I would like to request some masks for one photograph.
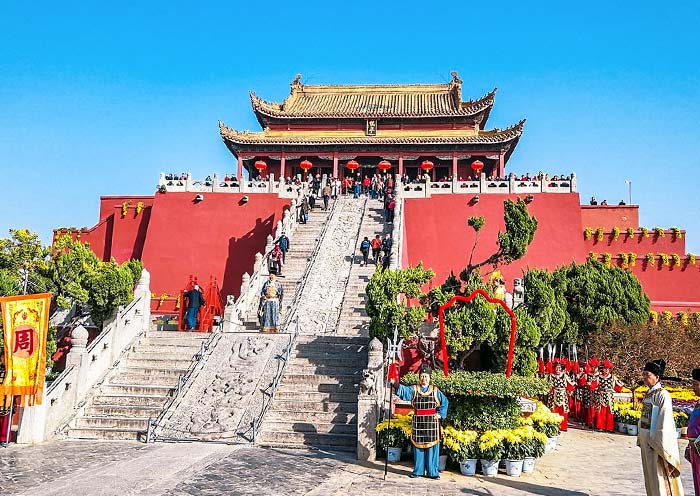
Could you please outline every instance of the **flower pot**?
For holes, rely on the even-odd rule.
[[[485,476],[495,476],[498,474],[498,470],[499,460],[489,460],[481,459],[482,474]]]
[[[475,475],[476,471],[477,459],[467,459],[459,463],[460,471],[463,475]]]
[[[557,442],[557,438],[555,437],[548,437],[547,440],[545,447],[545,453],[550,452],[555,450],[556,448]]]
[[[681,429],[679,426],[677,429],[676,427],[676,432],[677,438],[681,438]]]
[[[534,472],[535,464],[535,460],[537,460],[533,457],[525,457],[523,461],[523,465],[522,469],[523,473],[530,473]]]
[[[439,464],[438,469],[440,472],[445,471],[446,467],[447,457],[447,455],[439,455]]]
[[[401,454],[402,448],[398,447],[389,447],[387,450],[387,458],[388,462],[399,462],[401,458]]]
[[[627,432],[626,424],[623,422],[618,422],[617,427],[618,432],[623,433],[623,434]]]
[[[627,434],[632,436],[636,436],[638,433],[638,426],[635,424],[626,424]]]
[[[523,467],[523,460],[506,460],[506,471],[507,475],[515,477],[520,477]]]
[[[685,427],[681,427],[681,435],[683,438],[687,438],[687,432],[688,428],[687,426]]]

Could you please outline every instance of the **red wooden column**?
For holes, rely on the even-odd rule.
[[[457,180],[458,178],[458,163],[457,154],[453,152],[452,167],[452,174],[453,180]]]
[[[504,162],[504,154],[502,151],[499,155],[498,178],[499,177],[503,178],[505,177],[504,168],[505,167]]]
[[[286,176],[285,175],[286,155],[285,152],[282,152],[281,156],[280,167],[280,176],[283,180]]]
[[[334,152],[333,155],[333,176],[334,178],[338,178],[338,152]]]
[[[403,154],[399,153],[398,160],[398,171],[399,175],[403,176],[404,175],[403,158]]]
[[[238,180],[241,181],[243,180],[243,159],[242,155],[238,155],[237,176]]]

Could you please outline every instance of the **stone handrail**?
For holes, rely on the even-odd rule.
[[[483,172],[479,180],[461,181],[456,180],[440,182],[423,182],[402,184],[399,178],[397,182],[397,192],[401,192],[403,198],[425,198],[441,194],[522,194],[545,193],[568,193],[577,192],[577,180],[574,172],[568,179],[554,180],[535,177],[529,180],[521,180],[512,175],[505,179],[487,178]]]
[[[299,190],[308,191],[308,183],[287,185],[282,177],[277,181],[272,173],[266,178],[262,180],[249,179],[245,180],[223,180],[215,173],[208,179],[193,179],[192,174],[188,172],[185,179],[166,179],[166,173],[160,173],[158,188],[166,192],[223,193],[277,193],[280,198],[296,198]]]
[[[403,213],[404,205],[403,196],[404,190],[397,190],[392,227],[392,235],[393,241],[390,253],[390,259],[389,268],[392,270],[396,270],[401,269],[402,263],[401,257],[402,257],[403,236],[404,232]],[[397,174],[396,178],[397,182],[401,179]]]
[[[87,347],[88,331],[81,325],[72,330],[72,347],[66,358],[66,370],[51,385],[45,392],[42,404],[27,408],[22,418],[18,439],[19,444],[33,444],[50,439],[56,435],[58,430],[68,422],[84,404],[92,388],[100,383],[111,369],[117,366],[124,353],[130,349],[132,342],[146,330],[150,324],[150,274],[144,269],[134,292],[134,300],[125,308],[120,308],[114,317],[108,321],[99,336]]]
[[[363,372],[363,378],[360,385],[360,391],[358,395],[357,432],[357,459],[361,461],[372,461],[376,459],[376,428],[385,399],[386,391],[384,364],[384,352],[382,343],[376,337],[371,340],[368,349],[368,366]]]
[[[274,246],[274,241],[280,237],[283,231],[292,243],[298,225],[296,217],[297,207],[297,199],[292,199],[288,208],[284,209],[283,218],[277,222],[273,235],[268,235],[264,249],[256,254],[252,275],[246,272],[242,277],[240,293],[238,299],[234,299],[233,295],[228,295],[224,313],[224,332],[234,332],[238,326],[242,326],[243,322],[250,311],[257,310],[258,296],[264,282],[269,274],[268,257]]]

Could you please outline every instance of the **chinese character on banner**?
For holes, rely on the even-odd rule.
[[[51,293],[0,298],[0,310],[2,317],[6,372],[4,380],[0,381],[0,400],[9,400],[15,396],[20,396],[20,405],[29,406],[41,403],[43,391],[46,365],[46,341],[48,329]]]

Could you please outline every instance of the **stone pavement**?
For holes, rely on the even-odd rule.
[[[411,461],[390,465],[387,480],[383,481],[383,462],[360,465],[348,455],[318,451],[266,449],[248,446],[232,446],[210,443],[160,443],[148,445],[130,442],[60,441],[32,447],[12,446],[6,450],[0,449],[0,495],[98,495],[187,496],[212,495],[399,495],[403,496],[420,495],[529,495],[558,496],[607,495],[644,495],[639,453],[634,437],[570,429],[560,437],[557,451],[537,461],[535,473],[512,478],[502,474],[494,478],[466,477],[451,471],[443,472],[441,480],[410,479]],[[683,479],[686,495],[692,495],[692,480],[689,466],[684,460]],[[683,450],[687,442],[680,440],[680,446]]]

